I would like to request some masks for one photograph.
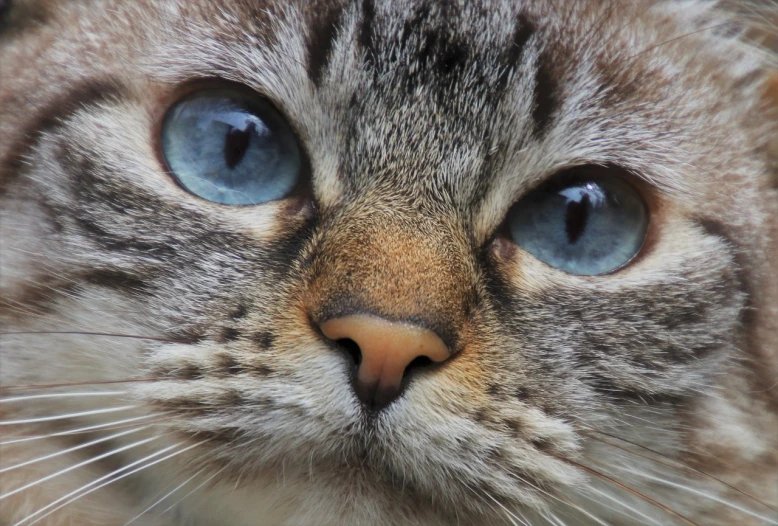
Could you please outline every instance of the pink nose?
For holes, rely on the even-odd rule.
[[[409,365],[418,358],[425,357],[434,362],[442,362],[450,357],[449,349],[435,332],[417,325],[401,322],[394,322],[375,316],[363,314],[355,314],[329,320],[322,324],[320,328],[326,337],[333,340],[352,340],[358,347],[361,357],[358,367],[355,388],[356,394],[365,405],[372,409],[382,409],[398,396],[402,388],[402,382]]]

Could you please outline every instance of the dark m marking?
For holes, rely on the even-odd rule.
[[[366,52],[368,61],[372,61],[372,57],[374,57],[375,53],[373,41],[373,26],[375,15],[375,8],[373,0],[363,0],[362,5],[362,16],[358,32],[358,41],[360,45]]]
[[[501,63],[505,65],[498,80],[498,89],[502,91],[506,87],[511,74],[516,69],[528,43],[531,38],[536,32],[536,28],[533,22],[523,15],[518,17],[512,38],[508,47],[503,56]]]
[[[550,66],[548,52],[543,52],[540,56],[538,60],[534,91],[534,98],[535,104],[532,113],[532,117],[535,127],[535,135],[540,138],[545,135],[552,121],[553,117],[558,105],[558,83]]]
[[[313,26],[310,38],[307,44],[308,48],[308,74],[315,86],[319,87],[323,76],[328,67],[331,58],[332,48],[337,37],[341,23],[342,15],[342,7],[330,7],[321,18],[312,22]]]

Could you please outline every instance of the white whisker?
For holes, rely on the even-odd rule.
[[[549,492],[544,490],[538,486],[521,477],[514,475],[515,478],[525,484],[527,484],[548,497],[558,501],[587,516],[602,526],[611,526],[604,522],[574,503],[559,497]]]
[[[542,516],[549,522],[555,526],[566,526],[566,524],[558,517],[554,514],[549,511],[545,513],[542,513]]]
[[[0,426],[37,423],[81,417],[129,410],[138,407],[137,405],[129,405],[112,408],[108,408],[60,415],[30,419],[0,421]]]
[[[595,493],[615,503],[620,506],[658,526],[663,526],[661,523],[623,502],[617,498],[593,487],[588,487],[587,490]],[[629,517],[634,521],[635,517],[623,511],[620,511],[597,500],[583,492],[580,495],[591,500],[602,506],[604,506],[617,513]]]
[[[23,462],[4,468],[0,469],[0,473],[8,472],[21,467],[33,464],[72,452],[81,449],[95,445],[116,438],[137,432],[144,429],[146,429],[150,426],[144,426],[104,437],[66,449],[47,455]]]
[[[155,436],[121,447],[66,468],[44,477],[13,490],[0,496],[0,500],[1,500],[47,481],[83,466],[132,448],[148,443],[159,438],[159,436]]]
[[[170,491],[154,502],[140,513],[127,522],[126,521],[125,526],[134,523],[138,519],[162,502],[178,491],[201,473],[205,468],[202,468]]]
[[[487,493],[484,494],[501,508],[508,516],[514,526],[519,522],[525,526],[530,526],[529,524],[517,516],[495,498],[491,495]]]
[[[674,482],[639,471],[612,464],[606,464],[611,468],[637,475],[646,479],[655,481],[673,487],[677,488],[725,505],[741,512],[769,523],[778,525],[778,521],[759,514],[736,504],[688,486]]]
[[[45,439],[50,438],[90,432],[106,428],[112,428],[125,426],[130,424],[158,416],[159,415],[146,415],[142,416],[125,419],[108,423],[100,424],[42,435],[29,436],[5,441],[0,441],[0,446],[4,446],[19,443]]]
[[[37,395],[21,396],[11,397],[0,399],[0,403],[10,403],[38,399],[61,398],[81,397],[100,396],[110,396],[126,394],[128,391],[99,391],[97,392],[88,392],[66,393],[43,394]]]
[[[197,486],[190,491],[180,499],[164,510],[159,514],[161,515],[166,513],[172,509],[205,485],[225,470],[227,467],[225,466],[210,476],[205,480]]]
[[[96,486],[74,497],[58,506],[29,524],[28,526],[35,524],[42,520],[49,515],[67,506],[93,492],[126,477],[181,454],[191,449],[200,445],[205,442],[200,442],[174,452],[164,457],[139,467]],[[114,475],[119,472],[123,471],[132,466],[132,464],[113,472],[103,478]],[[19,526],[25,521],[29,520],[29,516],[12,526]],[[97,479],[91,483],[87,486],[97,483]],[[85,489],[85,487],[81,487],[78,491]],[[148,456],[143,461],[148,460]],[[67,497],[62,497],[60,500]]]

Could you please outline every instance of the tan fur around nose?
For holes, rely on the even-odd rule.
[[[415,358],[426,357],[436,362],[441,362],[447,359],[451,353],[440,337],[431,330],[412,324],[390,321],[370,315],[357,314],[326,321],[321,327],[322,332],[329,338],[334,340],[348,338],[356,342],[360,349],[362,357],[358,372],[357,379],[362,385],[377,385],[379,389],[395,388],[400,385],[406,368]]]
[[[314,318],[321,320],[362,312],[397,321],[420,321],[427,326],[456,335],[466,316],[466,304],[471,298],[474,274],[467,244],[457,227],[440,219],[430,219],[409,213],[401,214],[396,210],[386,214],[370,213],[364,208],[349,211],[348,216],[330,224],[322,245],[318,247],[309,305]]]

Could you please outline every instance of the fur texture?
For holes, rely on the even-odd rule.
[[[693,0],[686,1],[304,2],[143,0],[129,1],[16,2],[0,27],[1,355],[0,523],[18,524],[150,524],[202,525],[305,524],[660,524],[777,525],[778,503],[778,189],[774,159],[778,100],[772,52],[754,45],[748,9]],[[240,84],[269,99],[290,122],[311,165],[309,189],[281,201],[250,207],[225,207],[189,195],[167,174],[159,154],[159,122],[169,106],[201,81]],[[651,211],[648,241],[635,261],[604,276],[573,276],[543,264],[499,234],[509,208],[538,183],[579,164],[619,170],[640,189]],[[326,342],[316,327],[323,319],[357,310],[420,323],[435,330],[457,354],[442,366],[417,370],[401,397],[379,414],[365,414],[350,388],[348,357]],[[759,19],[770,24],[774,4]]]

